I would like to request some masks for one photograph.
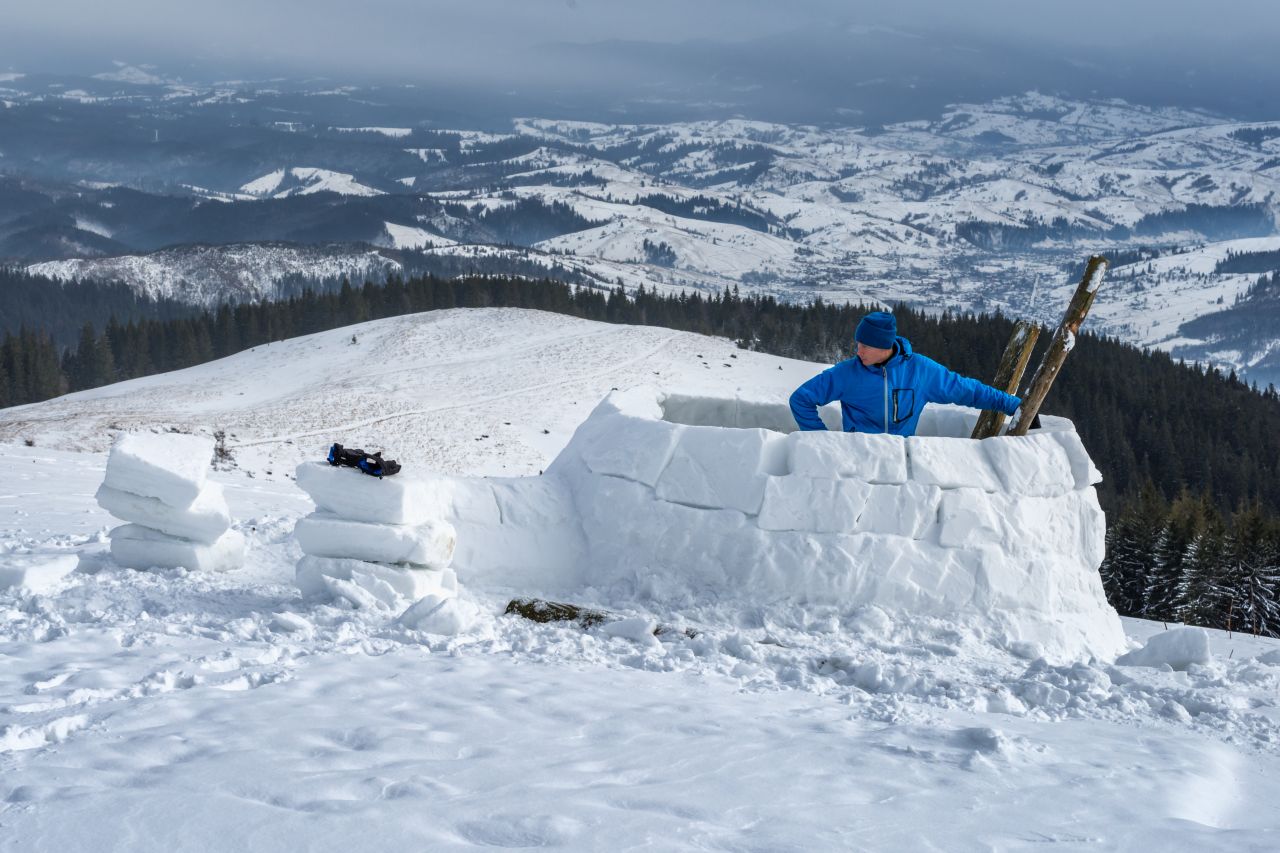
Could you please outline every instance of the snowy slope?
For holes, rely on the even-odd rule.
[[[239,188],[241,193],[260,198],[283,198],[295,195],[307,195],[320,192],[333,192],[340,195],[359,196],[382,195],[382,191],[366,186],[355,179],[353,175],[315,167],[291,167],[276,170],[246,183]]]
[[[186,246],[160,250],[149,254],[43,262],[29,266],[26,271],[60,280],[91,279],[122,282],[147,297],[173,299],[212,308],[225,301],[255,301],[276,296],[278,282],[291,276],[336,279],[346,275],[355,280],[379,280],[400,264],[373,251],[360,251],[342,246],[310,246],[254,243],[211,246]],[[394,234],[388,242],[398,247]]]
[[[500,614],[512,590],[463,585],[482,615],[452,639],[410,630],[384,610],[356,611],[299,599],[291,572],[299,553],[290,528],[312,505],[287,477],[295,460],[320,456],[329,441],[384,448],[407,465],[465,474],[535,474],[563,447],[586,412],[608,389],[648,383],[718,394],[783,395],[820,366],[738,351],[728,341],[512,310],[456,310],[368,323],[256,349],[212,364],[0,412],[0,560],[78,558],[80,570],[40,593],[0,589],[0,709],[0,816],[8,838],[24,850],[107,849],[473,849],[496,846],[554,846],[574,850],[1022,849],[1052,841],[1072,849],[1267,850],[1278,829],[1273,805],[1280,792],[1280,643],[1213,633],[1213,660],[1178,673],[1087,660],[1058,668],[995,650],[958,624],[799,603],[743,610],[708,598],[681,610],[653,612],[605,590],[583,589],[579,600],[618,607],[622,615],[692,629],[652,638],[622,624],[613,630],[537,625]],[[104,530],[113,522],[92,502],[114,429],[228,430],[235,468],[215,473],[251,546],[245,568],[219,575],[121,570],[105,556]],[[1135,643],[1163,626],[1127,620]]]

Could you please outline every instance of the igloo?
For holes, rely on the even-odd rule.
[[[430,477],[431,504],[458,531],[454,567],[462,581],[569,596],[588,587],[621,597],[657,599],[674,606],[697,601],[790,602],[853,608],[871,604],[908,619],[916,615],[960,621],[1007,647],[1037,648],[1050,660],[1112,658],[1126,647],[1118,616],[1106,601],[1097,570],[1104,555],[1105,521],[1093,487],[1101,478],[1069,420],[1042,416],[1043,427],[1024,436],[969,440],[978,412],[944,405],[926,409],[915,437],[836,432],[798,432],[785,402],[713,398],[638,388],[612,393],[596,407],[544,474],[520,479]],[[829,425],[838,428],[838,412],[823,411]]]

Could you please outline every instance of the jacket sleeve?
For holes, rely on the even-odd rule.
[[[987,409],[1002,412],[1007,415],[1013,415],[1021,404],[1020,398],[1001,391],[975,379],[963,376],[930,360],[931,380],[928,384],[928,398],[930,402],[957,404],[980,409]]]
[[[813,377],[794,391],[789,400],[790,408],[797,424],[802,431],[810,431],[827,430],[826,426],[818,415],[817,408],[831,402],[839,396],[835,372],[837,367],[832,367]]]

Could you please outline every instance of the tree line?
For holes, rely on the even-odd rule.
[[[1259,502],[1245,503],[1225,519],[1207,493],[1195,495],[1186,489],[1170,503],[1149,483],[1135,500],[1126,502],[1118,518],[1108,526],[1107,554],[1100,570],[1109,601],[1123,614],[1280,637],[1280,521],[1264,512]]]
[[[1072,418],[1104,476],[1098,496],[1108,515],[1111,544],[1103,572],[1112,601],[1125,614],[1186,619],[1217,626],[1256,626],[1260,632],[1280,634],[1280,621],[1258,602],[1276,599],[1272,573],[1276,519],[1280,516],[1280,395],[1273,386],[1260,390],[1214,368],[1192,365],[1106,337],[1083,333],[1046,403],[1046,411]],[[191,366],[265,343],[384,317],[449,308],[499,306],[546,310],[606,322],[651,325],[727,337],[745,348],[788,357],[829,363],[852,356],[852,329],[870,306],[816,301],[802,304],[728,290],[712,294],[576,287],[559,281],[493,277],[441,278],[427,275],[354,286],[345,281],[336,292],[309,291],[277,302],[230,305],[184,317],[110,319],[102,329],[85,322],[75,346],[60,348],[47,333],[22,329],[0,343],[0,406],[26,403],[111,382]],[[900,330],[921,351],[970,376],[990,378],[1013,326],[1004,316],[946,312],[933,315],[896,305]],[[1150,545],[1164,535],[1168,540],[1160,550]]]

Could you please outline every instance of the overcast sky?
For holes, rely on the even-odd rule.
[[[557,41],[586,42],[617,39],[675,42],[693,39],[742,41],[800,28],[853,24],[928,27],[1001,39],[1012,36],[1050,43],[1104,45],[1265,38],[1280,35],[1280,3],[1275,0],[973,0],[895,0],[889,3],[848,0],[428,0],[130,0],[108,4],[93,0],[19,0],[5,4],[0,42],[12,57],[40,45],[80,44],[127,53],[153,51],[157,57],[189,54],[233,60],[272,60],[313,69],[357,70],[402,74],[450,63],[469,65],[482,56],[500,66],[505,55],[532,44]]]
[[[618,102],[724,104],[728,113],[826,119],[837,114],[872,117],[889,106],[915,101],[877,119],[917,117],[955,99],[984,98],[1031,89],[1196,106],[1242,117],[1280,118],[1280,66],[1271,58],[1280,35],[1280,0],[657,0],[124,0],[112,4],[91,0],[9,0],[0,16],[0,71],[107,71],[111,60],[158,64],[162,72],[190,79],[259,79],[276,76],[323,76],[344,82],[399,81],[536,101],[541,109],[615,109]]]

